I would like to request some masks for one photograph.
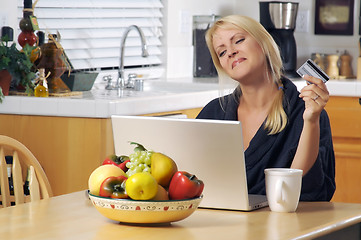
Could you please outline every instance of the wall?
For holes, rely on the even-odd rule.
[[[223,16],[235,13],[233,8],[238,0],[228,0],[224,1],[220,0],[164,0],[166,25],[165,32],[166,38],[164,39],[167,63],[167,77],[188,77],[192,76],[193,63],[192,28],[193,27],[192,20],[192,16],[197,15],[210,15],[214,14]]]
[[[6,0],[0,0],[0,27],[5,26],[10,26],[15,29],[16,28],[18,24],[16,16],[17,12],[17,1],[11,0],[12,1]],[[15,35],[14,33],[14,37],[15,39]]]
[[[165,27],[164,32],[164,58],[167,69],[167,77],[173,78],[178,77],[191,77],[192,73],[193,65],[192,61],[193,57],[192,34],[192,15],[209,15],[214,14],[224,16],[224,15],[235,14],[247,15],[259,20],[259,1],[249,0],[163,0],[164,6]],[[306,0],[298,1],[292,0],[299,3],[299,10],[309,10],[309,31],[305,33],[295,32],[295,37],[297,45],[297,51],[298,55],[297,64],[299,67],[313,53],[317,52],[330,54],[346,50],[352,55],[353,59],[352,63],[353,73],[356,74],[356,60],[358,56],[358,43],[359,39],[358,30],[358,20],[360,4],[360,0],[355,0],[354,19],[354,36],[336,36],[314,35],[314,20],[315,0]],[[15,28],[17,27],[16,10],[16,1],[0,0],[0,28],[3,24],[3,16],[6,16],[6,23]]]
[[[183,33],[179,33],[180,17],[181,13],[186,11],[192,15],[213,14],[220,15],[237,14],[246,15],[259,20],[259,1],[249,0],[236,0],[232,1],[228,0],[215,0],[211,1],[205,0],[199,0],[195,1],[189,0],[165,0],[169,14],[167,17],[169,25],[167,26],[168,36],[166,40],[166,44],[168,52],[167,56],[168,60],[167,73],[167,77],[177,77],[192,76],[192,40],[191,32]],[[295,36],[297,47],[297,66],[299,66],[314,53],[336,54],[338,50],[341,54],[345,49],[353,56],[352,64],[353,74],[356,75],[356,64],[359,50],[358,49],[359,36],[358,33],[358,20],[360,5],[360,0],[355,0],[354,13],[354,36],[338,36],[314,35],[314,22],[315,0],[305,0],[299,1],[291,0],[294,2],[299,2],[299,11],[309,11],[309,23],[308,32],[295,32]],[[207,7],[204,7],[205,3]]]

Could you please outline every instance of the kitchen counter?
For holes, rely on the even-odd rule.
[[[84,92],[79,96],[41,98],[22,96],[7,96],[0,106],[0,114],[34,115],[47,116],[78,117],[103,118],[108,118],[112,115],[140,115],[161,112],[173,111],[183,109],[201,108],[211,100],[221,95],[219,86],[216,78],[190,78],[186,79],[158,80],[146,80],[144,84],[144,91],[139,91],[123,90],[119,98],[116,90],[104,90],[105,84],[99,84],[93,87],[92,91]],[[340,96],[361,97],[361,81],[351,80],[330,80],[327,84],[331,96]],[[301,79],[293,79],[299,90],[305,85],[305,81]],[[231,92],[233,88],[226,88],[224,94]]]
[[[347,80],[329,80],[326,84],[327,87],[330,94],[330,96],[335,96],[356,97],[361,97],[361,80],[351,79]],[[293,81],[299,90],[300,90],[306,85],[305,81],[299,78],[300,79],[294,79]]]
[[[79,96],[41,98],[22,96],[7,96],[0,106],[0,113],[9,114],[31,115],[76,117],[107,118],[114,114],[119,115],[137,115],[194,108],[201,108],[212,99],[219,96],[219,88],[216,79],[203,79],[185,82],[180,79],[176,81],[152,80],[145,81],[143,91],[135,91],[126,89],[121,91],[121,97],[118,97],[117,90],[104,90],[105,84],[99,84],[93,87],[92,91],[82,92]]]

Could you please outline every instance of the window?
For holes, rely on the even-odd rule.
[[[84,69],[111,69],[119,67],[120,44],[123,33],[128,26],[133,25],[137,25],[143,30],[148,47],[149,57],[145,58],[141,57],[141,42],[138,34],[135,30],[130,31],[125,46],[124,57],[125,55],[124,63],[125,67],[150,67],[159,66],[161,62],[162,13],[161,10],[163,6],[160,0],[44,0],[36,3],[34,14],[38,19],[40,30],[44,31],[45,35],[59,32],[61,36],[60,42],[75,69],[79,70]],[[18,14],[19,22],[22,17],[23,5],[23,0],[18,0]]]

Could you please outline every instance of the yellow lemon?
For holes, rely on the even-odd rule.
[[[156,196],[158,189],[158,184],[154,177],[149,173],[145,172],[139,172],[130,176],[127,180],[125,185],[125,189],[129,197],[135,200],[148,200],[153,198]]]

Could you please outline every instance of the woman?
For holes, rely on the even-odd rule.
[[[324,108],[329,98],[329,94],[325,85],[320,79],[309,76],[302,77],[310,83],[299,92],[293,83],[282,75],[282,62],[277,45],[265,29],[257,21],[245,16],[231,15],[218,20],[206,33],[206,41],[219,76],[220,80],[229,77],[238,82],[238,86],[233,93],[212,101],[204,107],[197,118],[210,119],[239,120],[242,124],[243,137],[249,194],[265,194],[264,169],[274,167],[295,168],[303,170],[303,180],[300,200],[307,201],[330,201],[335,190],[335,163],[331,132],[328,116]]]

